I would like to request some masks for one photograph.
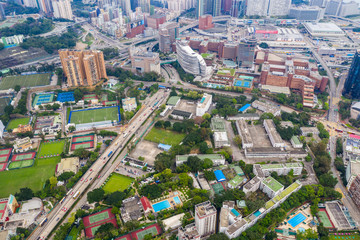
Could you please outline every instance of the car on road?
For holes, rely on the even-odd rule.
[[[60,218],[59,217],[55,220],[58,221]]]
[[[101,177],[101,175],[99,175],[98,178],[99,180]]]
[[[90,182],[92,179],[93,178],[90,178]]]

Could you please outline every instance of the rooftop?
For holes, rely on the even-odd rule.
[[[207,158],[214,161],[214,160],[223,159],[224,159],[224,156],[220,154],[201,154],[195,155],[197,154],[193,154],[189,155],[177,155],[176,158],[177,161],[187,161],[188,157],[191,156],[195,156],[202,160],[206,159]]]
[[[223,69],[219,69],[217,72],[217,74],[222,75],[229,75],[234,76],[235,72],[235,69],[229,68],[221,68]]]
[[[268,209],[273,206],[273,205],[289,195],[296,189],[301,186],[301,183],[297,181],[296,181],[288,187],[283,191],[277,195],[272,199],[268,201],[265,205],[265,208]]]
[[[211,128],[213,131],[224,132],[226,131],[225,122],[225,120],[221,118],[216,117],[211,119]]]
[[[234,188],[238,186],[243,182],[245,178],[241,176],[237,175],[233,178],[233,179],[229,181],[229,184],[234,187]]]
[[[195,212],[200,216],[206,216],[214,214],[216,214],[217,210],[216,209],[211,203],[210,201],[208,201],[195,205]]]
[[[202,98],[200,102],[198,102],[197,107],[200,108],[205,108],[209,100],[210,101],[212,99],[212,95],[205,93],[204,93]]]
[[[181,98],[182,97],[176,96],[172,96],[168,99],[167,104],[168,105],[170,105],[175,106]]]
[[[336,24],[328,22],[326,23],[316,23],[313,22],[309,23],[304,23],[305,27],[306,27],[312,32],[343,32]]]
[[[277,192],[283,188],[284,186],[276,180],[270,176],[268,177],[264,180],[263,179],[263,184],[267,186],[275,192]]]
[[[247,189],[251,189],[253,186],[259,182],[260,182],[260,179],[257,177],[255,177],[252,179],[243,186],[243,188]]]

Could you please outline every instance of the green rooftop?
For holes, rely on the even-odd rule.
[[[276,203],[280,201],[284,198],[291,194],[292,192],[300,186],[301,186],[299,182],[297,181],[296,181],[279,194],[274,197],[274,198],[270,200],[265,204],[265,208],[268,209],[274,205]]]
[[[283,168],[283,165],[281,164],[265,164],[261,165],[261,168],[264,169],[270,169]]]
[[[276,180],[270,176],[266,178],[263,182],[263,184],[267,186],[275,192],[276,192],[283,188],[284,186]]]
[[[301,143],[298,137],[296,136],[292,136],[291,140],[296,144],[301,144]]]
[[[223,69],[219,69],[217,72],[217,74],[222,75],[229,75],[234,76],[235,72],[235,69],[227,68],[221,68]]]
[[[202,160],[206,159],[207,158],[211,160],[216,160],[225,158],[222,156],[224,155],[218,154],[200,154],[198,155],[177,155],[176,158],[177,161],[187,161],[188,157],[191,156],[195,156]]]
[[[202,53],[201,55],[204,59],[208,59],[206,58],[210,59],[213,58],[214,54],[204,53]]]
[[[301,167],[304,166],[300,163],[295,162],[293,163],[285,163],[285,166],[289,168]]]
[[[236,176],[231,180],[228,182],[229,184],[235,188],[236,187],[242,183],[244,179],[244,177],[238,175]]]
[[[178,96],[172,96],[168,99],[167,104],[168,105],[170,105],[175,106],[177,103],[181,98]]]
[[[211,121],[211,127],[212,131],[225,132],[226,130],[225,124],[225,120],[220,118],[212,118]]]
[[[243,170],[240,168],[242,167],[236,166],[231,167],[234,169],[237,175],[243,176],[244,174]]]

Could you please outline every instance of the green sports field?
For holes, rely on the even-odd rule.
[[[330,240],[360,240],[360,235],[358,234],[344,235],[340,235],[338,234],[340,233],[336,233],[339,235],[337,235],[330,234],[329,237]]]
[[[8,165],[9,170],[13,169],[24,168],[32,166],[32,165],[34,161],[33,159],[29,160],[19,161],[11,162],[9,166]]]
[[[103,221],[101,220],[108,219],[109,217],[109,213],[107,212],[103,212],[98,214],[97,214],[89,217],[89,221],[91,225],[92,224],[96,222]]]
[[[184,139],[185,135],[186,134],[183,134],[175,132],[168,130],[160,129],[153,127],[155,128],[152,128],[148,135],[145,138],[145,140],[151,141],[151,142],[167,144],[172,146],[177,145]]]
[[[0,83],[0,90],[6,90],[12,88],[13,88],[17,85],[19,85],[22,87],[28,87],[41,86],[48,85],[50,84],[50,80],[51,74],[49,73],[45,73],[41,74],[28,75],[20,76],[22,75],[16,76],[8,76],[2,79]]]
[[[158,235],[158,231],[157,231],[156,227],[151,227],[153,228],[149,228],[137,233],[136,233],[138,240],[143,240],[144,238],[147,234],[152,234],[150,235],[154,236]]]
[[[12,130],[18,127],[19,124],[24,125],[28,124],[30,119],[31,118],[26,117],[28,118],[24,118],[12,119],[9,123],[7,127],[7,130],[11,129]]]
[[[112,120],[119,121],[118,110],[117,106],[112,108],[102,108],[90,110],[82,111],[76,111],[71,113],[71,116],[70,123],[80,124],[87,123],[98,122]]]
[[[108,193],[112,193],[116,191],[123,191],[129,187],[134,180],[135,179],[126,176],[114,173],[110,178],[105,185],[104,184],[103,190]]]
[[[65,141],[66,140],[61,140],[59,141],[55,140],[55,142],[50,142],[42,141],[41,144],[40,149],[37,155],[38,158],[40,158],[44,156],[60,154],[64,151]]]
[[[7,184],[2,184],[0,188],[0,197],[7,197],[11,194],[18,192],[20,188],[29,187],[35,192],[41,190],[45,181],[55,174],[55,168],[61,157],[57,156],[58,157],[54,157],[42,159],[36,159],[33,167],[17,169],[9,171],[4,171],[0,172],[0,182]]]

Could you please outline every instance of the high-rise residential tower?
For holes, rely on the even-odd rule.
[[[99,81],[103,79],[107,79],[104,57],[102,51],[94,50],[79,51],[77,50],[59,50],[60,58],[64,72],[67,78],[67,83],[70,87],[79,86],[90,86],[95,85]]]
[[[343,91],[343,95],[356,99],[360,99],[360,51],[358,50],[355,54],[350,68],[348,74],[347,78],[345,82]]]
[[[222,8],[221,4],[221,0],[213,0],[212,11],[212,16],[220,16],[221,14],[221,8]]]
[[[210,235],[215,233],[216,229],[216,222],[217,212],[216,208],[212,205],[210,201],[206,201],[195,206],[195,224],[199,234],[201,237]]]
[[[172,51],[172,47],[171,46],[175,41],[178,36],[179,24],[180,23],[174,22],[166,22],[166,23],[159,25],[159,49],[161,52],[165,52],[167,53]]]
[[[55,18],[62,18],[66,19],[73,20],[73,14],[72,12],[70,0],[53,0],[52,3],[54,13],[53,13]]]

